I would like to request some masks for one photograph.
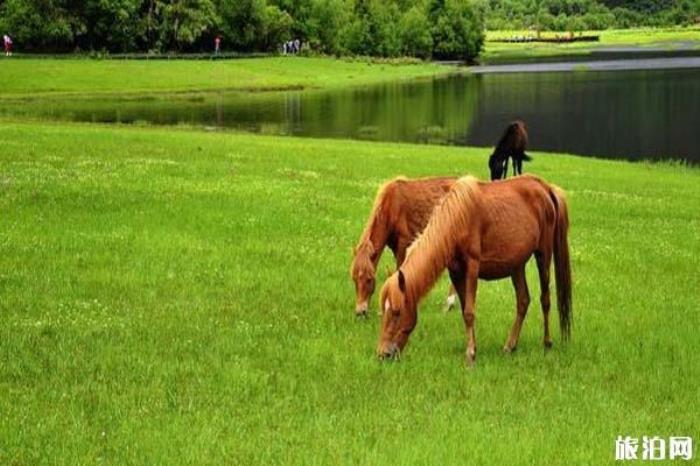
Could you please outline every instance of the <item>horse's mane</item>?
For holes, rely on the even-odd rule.
[[[416,239],[408,249],[406,258],[401,268],[406,278],[407,296],[415,303],[428,291],[437,280],[452,256],[459,234],[467,229],[479,189],[476,178],[469,176],[458,179],[452,189],[435,209],[425,229]]]
[[[372,233],[377,224],[388,212],[385,212],[386,208],[385,201],[389,187],[399,181],[407,181],[406,177],[398,177],[384,183],[379,189],[375,198],[371,212],[366,224],[354,251],[355,259],[352,266],[358,265],[362,262],[368,262],[361,265],[366,266],[371,264],[371,256],[376,252],[371,240]]]
[[[371,235],[377,221],[381,219],[382,215],[386,215],[384,201],[389,187],[398,181],[405,181],[408,179],[404,177],[398,177],[384,183],[379,189],[375,198],[371,212],[356,248],[360,249],[363,244],[370,241]]]

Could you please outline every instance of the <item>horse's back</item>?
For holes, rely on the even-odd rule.
[[[510,123],[507,127],[497,145],[495,153],[503,153],[503,155],[507,155],[512,151],[520,151],[526,148],[528,141],[528,136],[525,124],[522,120],[517,120]]]
[[[513,267],[527,260],[539,247],[543,236],[549,236],[554,217],[554,205],[549,193],[550,189],[548,185],[537,177],[526,175],[506,180],[480,184],[480,204],[482,215],[480,219],[481,249],[484,278],[501,278],[510,274]]]
[[[395,192],[395,207],[398,218],[403,218],[406,223],[407,234],[414,236],[421,232],[425,227],[434,209],[451,189],[454,185],[457,179],[456,177],[435,177],[410,180],[404,180],[399,183]]]

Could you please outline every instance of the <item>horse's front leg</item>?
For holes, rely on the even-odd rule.
[[[479,269],[479,261],[471,258],[467,260],[463,306],[463,319],[465,323],[467,338],[466,361],[469,366],[473,366],[475,361],[476,355],[475,320],[475,302],[477,289]]]
[[[458,298],[457,296],[457,292],[453,284],[451,284],[448,291],[448,295],[446,301],[446,311],[448,311],[452,309],[456,304]]]
[[[407,250],[410,245],[410,240],[407,236],[403,235],[399,235],[398,239],[396,241],[395,255],[396,263],[396,269],[398,270],[403,263],[406,257]]]
[[[508,175],[508,169],[509,161],[508,163],[509,157],[507,154],[504,161],[504,170],[503,170],[501,178],[504,179],[506,179]]]
[[[465,278],[464,269],[462,266],[455,263],[448,268],[449,274],[451,281],[450,291],[454,291],[454,295],[450,295],[460,300],[460,309],[464,309],[465,289]]]
[[[511,278],[516,294],[516,317],[510,333],[509,337],[504,346],[503,351],[509,353],[515,350],[517,345],[524,320],[526,316],[530,300],[529,292],[526,280],[525,264],[518,268]]]

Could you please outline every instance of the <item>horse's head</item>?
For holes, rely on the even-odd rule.
[[[495,152],[489,157],[489,165],[491,180],[497,180],[502,178],[505,166],[505,160],[504,160],[497,156]]]
[[[355,251],[354,259],[351,266],[351,276],[355,284],[356,296],[356,301],[355,312],[358,317],[365,317],[367,314],[369,301],[375,289],[376,277],[376,270],[373,262],[374,248],[371,242],[367,241],[358,246]]]
[[[377,350],[377,355],[381,359],[398,357],[416,323],[416,307],[407,299],[405,277],[400,269],[386,281],[380,293],[380,303],[383,313],[382,325]]]

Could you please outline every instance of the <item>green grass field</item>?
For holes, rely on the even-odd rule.
[[[202,60],[100,60],[78,59],[5,59],[0,56],[0,98],[16,98],[20,97],[110,94],[142,94],[223,90],[255,91],[322,88],[369,84],[381,81],[425,77],[451,72],[455,68],[425,63],[409,64],[343,60],[324,58],[283,57],[210,61]]]
[[[483,51],[480,58],[486,63],[510,60],[545,58],[551,56],[585,56],[594,51],[614,47],[637,47],[641,49],[653,47],[671,51],[681,48],[700,49],[700,27],[688,28],[675,28],[663,29],[647,28],[618,30],[586,31],[581,34],[601,36],[599,42],[579,42],[559,44],[553,43],[501,43],[492,41],[519,36],[534,36],[534,31],[515,30],[511,31],[501,30],[487,32]],[[566,36],[568,32],[549,32],[542,32],[542,37]]]
[[[442,312],[445,278],[420,307],[420,320],[400,363],[380,363],[374,356],[379,324],[376,314],[366,322],[353,318],[353,289],[348,273],[351,249],[363,227],[379,183],[396,175],[419,176],[469,173],[485,178],[488,150],[271,137],[161,129],[0,121],[0,460],[1,464],[166,463],[201,464],[612,464],[616,435],[689,435],[699,439],[700,327],[698,257],[700,250],[700,171],[680,165],[615,162],[536,152],[526,169],[562,186],[569,192],[574,290],[573,340],[563,347],[555,331],[555,347],[543,353],[536,269],[528,265],[533,302],[515,355],[500,353],[515,312],[510,282],[481,282],[477,302],[478,365],[469,371],[464,364],[464,330],[460,314]]]

